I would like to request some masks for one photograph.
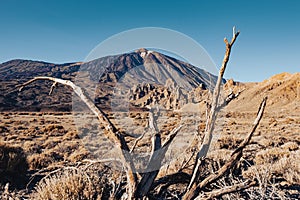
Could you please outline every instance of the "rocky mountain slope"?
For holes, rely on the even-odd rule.
[[[25,60],[13,60],[0,64],[0,111],[7,111],[19,110],[28,111],[38,111],[42,109],[49,110],[63,111],[70,110],[71,106],[71,99],[72,94],[69,88],[60,85],[59,84],[53,96],[48,95],[51,84],[50,82],[37,82],[30,86],[29,85],[30,90],[25,90],[19,94],[18,90],[19,86],[30,79],[36,76],[50,76],[59,78],[70,79],[76,75],[81,63],[77,63],[55,64],[37,61]]]
[[[121,106],[122,110],[130,108],[132,109],[144,107],[158,103],[168,109],[179,109],[190,103],[192,107],[198,104],[202,104],[208,97],[210,88],[211,90],[216,80],[215,76],[203,70],[186,63],[160,53],[143,49],[139,49],[134,52],[119,55],[103,57],[86,63],[75,63],[55,64],[37,61],[23,60],[13,60],[0,64],[0,111],[68,111],[72,110],[72,102],[73,98],[71,89],[65,86],[58,85],[51,96],[48,95],[52,83],[47,81],[39,81],[31,85],[24,91],[18,93],[18,86],[23,83],[36,76],[49,76],[71,80],[86,90],[95,101],[96,105],[106,109],[116,109]],[[258,108],[256,104],[265,96],[269,97],[267,110],[277,112],[299,112],[300,106],[300,73],[291,74],[283,73],[274,76],[260,83],[237,83],[232,80],[228,80],[224,87],[224,91],[223,95],[225,96],[231,91],[243,91],[239,97],[228,105],[227,109],[234,111],[254,111]]]
[[[157,52],[151,51],[144,49],[139,49],[134,52],[119,55],[103,57],[86,63],[77,63],[55,64],[37,61],[21,60],[13,60],[0,64],[0,110],[27,110],[31,111],[44,110],[64,111],[71,110],[72,106],[72,93],[69,88],[62,86],[58,86],[54,91],[53,95],[48,97],[49,88],[51,87],[50,82],[37,82],[29,87],[29,89],[19,93],[17,86],[36,76],[49,76],[71,80],[88,91],[98,104],[107,107],[111,106],[109,100],[114,97],[115,90],[127,91],[138,86],[138,85],[147,83],[158,86],[164,86],[168,81],[174,83],[177,87],[187,91],[199,87],[206,89],[212,89],[217,77],[202,69],[193,66],[189,64]]]

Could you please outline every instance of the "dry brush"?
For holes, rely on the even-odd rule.
[[[108,117],[104,111],[95,106],[94,102],[84,93],[83,89],[79,87],[70,81],[51,77],[36,77],[20,86],[20,92],[26,86],[37,80],[49,80],[54,82],[50,90],[50,94],[58,83],[71,87],[73,90],[96,116],[101,124],[105,126],[105,134],[118,148],[122,156],[122,160],[126,173],[126,191],[123,190],[123,197],[130,199],[142,199],[148,196],[152,190],[159,188],[166,188],[172,185],[179,184],[185,185],[185,189],[178,197],[186,200],[199,198],[200,192],[208,199],[216,198],[226,194],[232,193],[246,189],[255,185],[257,183],[253,180],[245,180],[239,184],[235,184],[225,188],[219,189],[214,189],[211,185],[227,174],[229,171],[234,169],[242,157],[244,148],[248,145],[263,115],[266,104],[267,98],[263,98],[252,127],[248,134],[235,150],[231,153],[230,158],[225,164],[216,171],[204,177],[200,169],[204,167],[206,157],[211,143],[217,117],[218,111],[229,103],[239,95],[231,93],[223,102],[220,102],[221,83],[227,66],[232,48],[239,34],[234,27],[232,38],[230,42],[225,38],[226,50],[222,65],[220,69],[217,82],[214,90],[211,104],[208,112],[203,142],[197,145],[199,149],[194,158],[189,160],[194,160],[192,173],[187,173],[180,170],[173,174],[168,174],[158,179],[157,177],[168,148],[182,127],[180,124],[169,133],[167,138],[163,141],[160,132],[157,127],[155,118],[153,114],[153,110],[150,110],[149,119],[149,130],[152,136],[152,151],[146,167],[146,172],[139,174],[133,161],[133,153],[139,141],[144,135],[137,139],[132,147],[130,148],[124,136]],[[110,198],[117,198],[113,196]]]

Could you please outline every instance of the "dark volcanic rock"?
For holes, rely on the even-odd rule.
[[[186,63],[160,53],[143,49],[137,51],[120,55],[108,56],[84,63],[74,63],[56,64],[38,61],[22,60],[13,60],[0,64],[0,111],[24,110],[29,111],[49,110],[54,111],[70,111],[72,108],[72,93],[71,89],[65,86],[59,85],[55,88],[53,93],[50,97],[48,94],[52,83],[49,81],[38,81],[29,86],[23,92],[18,92],[18,86],[23,83],[37,76],[49,76],[71,80],[86,90],[99,106],[110,107],[110,100],[117,94],[126,92],[134,86],[141,84],[148,84],[165,86],[169,79],[179,88],[183,90],[191,90],[200,86],[203,88],[212,88],[215,82],[217,77],[203,70]]]

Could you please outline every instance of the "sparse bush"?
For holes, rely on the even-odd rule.
[[[43,127],[42,132],[46,133],[50,136],[61,136],[65,134],[67,132],[62,125],[52,124],[47,125],[44,129]]]
[[[288,142],[284,144],[281,146],[281,147],[286,150],[293,151],[298,150],[298,148],[299,148],[297,143],[295,142]]]
[[[0,142],[0,175],[1,179],[0,182],[3,184],[7,184],[5,183],[10,182],[12,186],[17,187],[18,187],[23,184],[25,180],[28,167],[26,156],[22,148],[9,145],[6,144],[2,142]]]
[[[272,163],[275,163],[273,162],[277,161],[285,156],[289,155],[289,151],[288,150],[277,147],[273,148],[271,148],[266,150],[260,151],[256,156],[254,160],[257,165]]]
[[[36,187],[36,193],[34,193],[33,198],[36,199],[46,200],[47,199],[57,200],[78,199],[92,199],[97,195],[92,182],[84,173],[73,170],[71,171],[64,171],[66,172],[56,174],[48,178],[43,179]]]
[[[286,181],[291,185],[293,184],[300,185],[300,162],[299,164],[300,156],[300,152],[299,150],[294,152],[288,152],[282,151],[279,153],[274,153],[276,154],[273,153],[278,151],[271,151],[271,154],[264,155],[265,155],[266,161],[262,162],[263,157],[259,156],[259,162],[257,162],[255,166],[251,166],[248,170],[243,173],[243,176],[247,178],[252,178],[250,179],[256,178],[261,175],[265,176],[266,181],[271,181],[272,179],[276,179],[278,183],[278,181]],[[267,162],[267,161],[272,161],[268,163]],[[284,152],[286,153],[281,153]]]
[[[89,153],[90,153],[86,148],[80,147],[77,149],[73,152],[72,152],[68,158],[68,160],[74,163],[78,162],[88,157]]]
[[[60,170],[55,173],[49,175],[42,179],[35,187],[35,192],[31,196],[32,199],[43,200],[79,200],[104,199],[108,199],[113,191],[113,188],[111,184],[112,180],[107,179],[111,175],[109,172],[109,168],[105,166],[100,167],[96,170],[92,169],[87,169],[86,167],[80,168],[67,168]]]
[[[243,172],[243,176],[246,178],[255,179],[257,183],[257,187],[251,188],[246,191],[249,198],[250,199],[288,199],[285,192],[279,188],[278,184],[275,182],[273,174],[272,165],[266,165],[255,165],[250,167],[247,171]]]
[[[231,136],[225,136],[221,137],[218,141],[218,144],[220,149],[224,149],[231,150],[237,148],[240,143],[241,143],[243,139],[241,139]]]
[[[29,156],[28,158],[29,168],[33,170],[40,169],[47,167],[53,163],[55,163],[63,160],[63,155],[60,153],[53,151],[49,151],[39,154],[34,154]]]
[[[294,152],[290,152],[289,156],[286,156],[281,159],[272,165],[272,170],[274,174],[281,176],[290,184],[293,184],[300,185],[300,162],[299,164],[300,156],[300,150]]]

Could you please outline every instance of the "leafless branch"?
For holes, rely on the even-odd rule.
[[[182,125],[180,125],[174,129],[170,132],[168,136],[163,143],[161,148],[155,151],[151,154],[149,162],[146,170],[147,172],[143,174],[142,178],[138,186],[137,193],[138,191],[137,197],[142,197],[146,195],[149,191],[150,190],[153,183],[158,174],[159,170],[161,166],[161,163],[164,158],[169,146],[173,140],[176,136],[178,132],[182,127]]]
[[[146,132],[147,131],[144,131],[141,136],[138,137],[135,141],[131,149],[130,148],[130,153],[132,153],[140,140],[143,140],[141,139],[145,136]]]
[[[201,146],[197,154],[194,166],[193,173],[191,180],[188,186],[187,190],[189,190],[193,184],[194,184],[196,179],[198,178],[198,174],[199,168],[201,164],[201,160],[205,158],[209,149],[211,143],[213,130],[214,130],[214,126],[217,114],[217,108],[219,100],[221,85],[221,84],[223,80],[223,76],[228,63],[231,51],[231,49],[235,41],[239,34],[239,31],[235,33],[235,26],[233,29],[234,34],[230,44],[226,38],[225,37],[224,41],[226,45],[226,50],[225,55],[223,61],[216,84],[213,94],[211,107],[209,116],[208,117],[206,125],[205,134],[202,145]]]
[[[218,198],[226,194],[228,194],[244,190],[249,188],[257,184],[256,183],[255,181],[249,181],[248,179],[248,181],[238,184],[230,186],[216,190],[213,191],[205,194],[206,197],[198,197],[194,199],[197,200],[207,200],[211,199]]]
[[[57,82],[54,82],[51,87],[49,93],[49,95],[51,95],[53,91],[57,84]]]
[[[54,82],[55,83],[59,83],[71,87],[73,90],[89,108],[98,118],[99,122],[104,125],[106,130],[105,134],[106,134],[108,138],[112,139],[115,144],[117,144],[123,156],[124,162],[126,163],[127,171],[127,177],[129,184],[129,197],[133,194],[136,189],[137,185],[137,178],[135,166],[132,160],[131,156],[129,152],[129,148],[127,144],[123,135],[119,133],[119,132],[112,122],[109,119],[106,115],[100,108],[96,107],[92,100],[86,95],[85,95],[83,90],[72,82],[68,80],[58,79],[60,78],[46,77],[36,77],[24,83],[20,88],[19,91],[23,91],[24,87],[38,80],[49,80]]]
[[[220,104],[217,108],[218,112],[220,110],[230,103],[230,102],[238,97],[239,97],[239,95],[245,90],[240,90],[236,93],[235,93],[232,91],[230,92],[224,100],[223,103]]]
[[[157,119],[159,115],[159,109],[157,106],[157,112],[155,117],[154,115],[154,111],[152,107],[149,112],[149,126],[150,130],[152,133],[152,150],[151,155],[153,155],[155,151],[159,150],[161,147],[161,135],[158,129],[157,124]],[[151,158],[150,159],[151,161]]]
[[[183,199],[193,199],[199,194],[200,190],[207,186],[209,184],[215,181],[221,177],[228,171],[233,168],[240,159],[242,156],[243,150],[249,143],[263,115],[266,104],[267,98],[266,96],[262,101],[259,108],[256,119],[255,120],[252,128],[248,135],[238,147],[235,151],[233,151],[230,158],[228,162],[224,165],[216,172],[210,175],[203,180],[198,184],[193,184],[193,185],[190,190],[186,193]]]

